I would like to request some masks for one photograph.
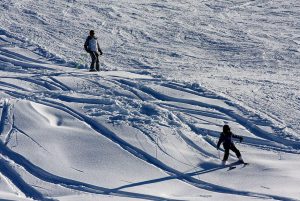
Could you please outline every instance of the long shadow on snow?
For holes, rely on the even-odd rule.
[[[13,84],[8,83],[1,81],[0,82],[0,86],[2,86],[14,89],[15,90],[28,91],[26,92],[30,91],[26,89]]]
[[[43,101],[37,101],[38,103],[46,105],[50,107],[54,107],[68,113],[79,120],[89,125],[97,132],[117,144],[125,150],[140,159],[149,163],[162,170],[168,174],[173,177],[196,187],[199,188],[214,192],[244,196],[258,198],[265,198],[266,196],[276,200],[291,200],[293,199],[274,195],[270,195],[251,192],[246,191],[242,191],[236,190],[221,186],[209,183],[192,177],[195,173],[191,175],[183,173],[167,165],[153,156],[134,146],[119,137],[112,131],[104,125],[103,125],[89,117],[88,117],[65,105],[54,101],[45,100]],[[115,191],[110,189],[106,189],[105,194],[120,193],[118,189],[114,189],[118,191]],[[211,172],[216,170],[205,170]],[[199,172],[196,174],[200,174]]]
[[[9,167],[8,163],[4,159],[0,158],[0,172],[6,177],[27,197],[34,198],[32,199],[39,200],[53,200],[51,199],[45,198],[40,192],[35,189],[29,184],[27,184],[15,170],[10,167]]]
[[[178,133],[182,139],[183,139],[185,143],[189,145],[191,147],[198,151],[203,155],[208,158],[208,157],[213,158],[217,158],[216,156],[208,151],[207,151],[199,146],[186,136],[181,132],[179,131]],[[204,142],[207,142],[210,146],[211,144],[206,141]]]
[[[22,77],[16,78],[14,79],[17,79],[32,83],[44,88],[50,91],[56,90],[60,90],[67,91],[63,87],[55,83],[48,80],[46,80],[39,78],[42,76],[38,75],[40,76],[34,76],[30,78],[26,77]]]
[[[230,118],[223,114],[221,114],[218,112],[207,111],[203,111],[198,109],[192,109],[178,106],[171,103],[159,103],[159,105],[161,105],[163,107],[173,108],[173,110],[185,113],[188,113],[190,116],[191,114],[204,116],[206,117],[218,119],[226,121],[232,121],[234,120]],[[200,119],[203,121],[207,121],[208,120]]]
[[[55,184],[58,184],[67,188],[68,188],[80,191],[98,194],[106,194],[111,191],[111,189],[105,188],[74,180],[61,177],[50,173],[35,165],[21,155],[12,151],[1,142],[0,143],[0,154],[7,157],[11,160],[23,167],[28,172],[41,180]],[[26,196],[38,200],[47,200],[43,195],[28,184],[24,181],[18,173],[7,165],[6,166],[6,161],[0,160],[0,171],[11,180],[13,184],[17,186]],[[164,200],[177,201],[174,199],[169,199],[157,196],[148,195],[139,193],[128,192],[122,191],[114,191],[114,193],[109,193],[116,196],[136,198],[156,201]],[[74,116],[82,121],[84,121],[74,113],[69,113],[72,111],[68,111],[62,110]]]
[[[227,168],[231,166],[239,164],[238,162],[234,162],[225,166],[218,166],[215,164],[210,166],[216,166],[214,167],[203,170],[193,172],[189,173],[183,173],[180,175],[176,175],[170,176],[154,179],[149,180],[140,182],[132,183],[127,185],[121,186],[117,188],[110,190],[113,191],[118,190],[126,188],[134,187],[139,186],[151,184],[155,183],[162,182],[175,179],[182,179],[188,176],[194,176],[208,173],[223,169]]]
[[[112,192],[127,188],[129,188],[139,186],[148,185],[157,183],[171,180],[176,179],[182,180],[187,179],[185,178],[209,173],[228,168],[232,166],[238,165],[241,163],[237,162],[233,162],[233,163],[223,166],[221,166],[214,164],[209,165],[210,167],[206,169],[192,172],[188,173],[183,173],[171,176],[164,177],[145,181],[138,182],[122,186],[119,187],[111,190],[110,192]],[[270,195],[264,194],[245,191],[234,191],[235,192],[234,194],[244,196],[256,198],[266,199],[266,197],[268,197],[275,200],[284,200],[297,201],[294,199],[274,195]],[[202,181],[202,185],[206,185],[206,187],[202,188],[208,190],[220,193],[224,193],[233,194],[233,191],[231,189],[212,184]]]
[[[29,62],[41,64],[49,64],[45,62],[44,62],[34,59],[31,58],[23,55],[6,49],[0,48],[0,50],[1,54],[9,58],[15,59],[20,61],[27,62],[25,61]]]
[[[4,130],[5,125],[7,120],[7,117],[9,113],[9,105],[6,103],[4,103],[2,107],[2,110],[0,122],[0,136]]]
[[[12,58],[1,55],[0,56],[0,61],[2,61],[10,63],[16,66],[19,66],[23,68],[24,69],[37,69],[48,70],[53,71],[53,69],[48,67],[47,68],[47,64],[38,63],[30,62],[24,62],[26,61],[19,60]]]
[[[232,110],[221,107],[217,105],[213,105],[208,103],[201,102],[196,100],[182,98],[172,97],[161,93],[149,87],[145,86],[144,86],[139,89],[146,93],[147,93],[158,99],[162,101],[170,101],[189,104],[203,107],[217,110],[218,111],[225,114],[234,119],[238,123],[242,125],[254,134],[258,136],[259,137],[281,144],[283,144],[288,147],[291,147],[295,149],[300,149],[300,143],[298,142],[293,141],[277,136],[275,136],[270,133],[265,131],[249,121],[247,119],[236,113]]]
[[[281,144],[285,145],[286,147],[290,147],[296,149],[300,149],[300,144],[297,142],[285,139],[277,136],[273,136],[272,134],[265,131],[260,128],[243,117],[237,114],[233,111],[229,109],[223,108],[219,106],[201,102],[199,101],[188,99],[172,97],[165,94],[160,93],[149,87],[145,86],[138,86],[134,84],[131,84],[126,81],[122,80],[117,80],[122,83],[130,86],[135,87],[159,100],[164,101],[170,101],[187,104],[194,105],[206,108],[213,109],[228,116],[229,117],[221,116],[223,115],[213,113],[209,113],[201,111],[189,109],[178,107],[180,106],[175,106],[169,103],[160,103],[160,105],[164,105],[177,108],[183,112],[193,113],[199,115],[201,115],[213,118],[220,118],[220,119],[236,121],[238,123],[239,123],[256,135],[261,138],[263,138],[266,140],[261,140],[250,138],[251,143],[247,144],[257,146],[257,142],[262,142],[265,144],[269,144],[276,143],[279,145],[277,146],[273,144],[273,149],[277,151],[282,151],[292,153],[296,152],[292,150],[286,150],[279,146]],[[196,92],[191,92],[192,89],[187,90],[182,88],[181,86],[173,86],[169,84],[167,85],[161,84],[163,86],[193,94],[195,95],[204,96]],[[199,133],[199,129],[192,125],[188,124],[194,132]],[[224,100],[221,98],[217,97],[218,100]],[[228,117],[232,118],[233,119],[228,119]],[[208,98],[212,98],[209,95]]]
[[[97,186],[82,182],[54,175],[50,173],[35,165],[28,160],[20,154],[14,152],[8,148],[1,142],[0,145],[0,152],[2,155],[7,157],[24,168],[27,171],[36,177],[44,181],[55,184],[58,184],[64,187],[80,191],[98,194],[106,194],[112,190],[107,188]],[[11,168],[6,165],[6,161],[0,160],[0,171],[12,181],[14,185],[15,185],[28,197],[39,200],[48,200],[43,197],[41,193],[40,193],[24,181],[18,173],[17,173]],[[174,199],[169,199],[161,197],[137,193],[122,191],[113,191],[115,192],[110,194],[122,197],[127,197],[158,201],[162,200],[173,201],[178,201]]]
[[[53,101],[47,100],[39,100],[35,99],[34,101],[38,103],[46,105],[64,111],[71,115],[77,119],[91,126],[95,131],[121,146],[124,150],[164,171],[171,176],[175,176],[182,181],[190,184],[196,187],[214,192],[245,196],[252,197],[259,197],[259,198],[267,196],[277,200],[291,199],[278,196],[266,195],[262,194],[243,191],[239,191],[232,189],[205,182],[201,180],[196,179],[189,175],[185,175],[181,172],[174,169],[168,166],[159,160],[149,154],[138,148],[130,144],[119,137],[113,132],[103,125],[89,117],[88,117],[65,105],[61,103]],[[94,193],[105,194],[109,193],[114,195],[148,199],[157,200],[157,197],[149,196],[145,198],[146,195],[134,194],[133,196],[128,192],[123,192],[117,191],[111,192],[111,189],[108,189],[64,178],[59,177],[51,174],[37,167],[25,159],[25,165],[23,164],[24,160],[18,161],[26,167],[23,167],[33,174],[42,179],[50,182],[60,184],[68,188],[72,188],[78,190]],[[14,159],[18,159],[18,157],[13,157]],[[20,154],[19,157],[23,157]],[[35,169],[37,168],[37,172]]]

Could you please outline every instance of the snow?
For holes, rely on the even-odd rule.
[[[7,200],[204,200],[299,200],[300,169],[299,68],[300,61],[299,48],[299,2],[294,0],[282,1],[172,1],[62,1],[15,1],[1,0],[0,5],[0,155],[0,199]],[[237,165],[235,169],[228,169],[238,159],[231,153],[227,166],[220,166],[223,149],[216,151],[217,140],[224,124],[229,124],[235,134],[243,136],[244,141],[236,144],[249,166]],[[88,72],[89,56],[83,51],[83,44],[90,28],[96,30],[104,55],[100,58],[102,71],[94,73]]]

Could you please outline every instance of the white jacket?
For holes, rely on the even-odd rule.
[[[99,44],[96,37],[92,37],[90,36],[88,37],[87,37],[86,41],[84,45],[84,46],[86,50],[86,51],[99,52],[101,53],[100,45]]]
[[[98,43],[97,38],[93,37],[93,38],[89,40],[88,48],[89,50],[94,52],[98,52]]]

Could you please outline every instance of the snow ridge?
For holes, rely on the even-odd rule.
[[[129,200],[197,200],[204,197],[210,200],[222,200],[235,199],[250,200],[254,199],[297,200],[300,195],[297,189],[300,179],[294,169],[299,169],[299,136],[286,136],[274,123],[199,85],[170,80],[151,75],[148,71],[137,73],[133,71],[104,71],[97,73],[90,73],[85,69],[79,69],[41,51],[37,52],[38,47],[12,36],[1,30],[0,37],[0,95],[1,99],[0,140],[0,185],[5,191],[0,190],[0,199],[45,200]],[[234,133],[244,136],[244,143],[236,143],[244,157],[251,165],[230,171],[228,169],[237,158],[231,154],[228,166],[220,166],[220,154],[215,148],[223,124],[229,124]],[[234,44],[228,50],[228,44],[221,41],[214,43],[204,34],[202,44],[211,43],[215,45],[215,50],[240,51]],[[47,25],[47,20],[41,14],[24,9],[24,15],[29,15],[31,20]],[[149,33],[136,31],[132,40],[158,42]],[[176,6],[159,3],[151,3],[151,9],[176,11]],[[111,18],[118,18],[118,11],[105,9],[102,13]],[[224,5],[208,5],[212,10],[224,10]],[[73,16],[81,11],[68,7]],[[170,56],[175,58],[181,56],[169,51]],[[284,181],[286,188],[278,191]],[[119,33],[127,37],[122,29]],[[161,50],[162,54],[167,54],[166,50]],[[101,9],[92,6],[92,10]]]

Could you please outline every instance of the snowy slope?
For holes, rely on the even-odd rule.
[[[68,200],[117,200],[130,198],[152,200],[199,200],[205,198],[209,200],[246,200],[259,199],[292,200],[300,197],[298,189],[300,178],[296,171],[300,168],[299,157],[299,141],[291,140],[272,134],[271,123],[245,110],[240,110],[233,103],[198,86],[192,86],[177,82],[160,79],[144,74],[137,74],[124,71],[107,71],[92,74],[83,69],[77,69],[62,65],[54,64],[31,51],[30,47],[19,47],[23,43],[6,35],[1,35],[1,105],[1,170],[1,186],[0,197],[7,199]],[[239,144],[245,159],[252,164],[246,167],[238,166],[236,170],[228,171],[228,167],[219,166],[220,160],[215,148],[219,133],[224,123],[230,124],[234,132],[244,136],[245,143]],[[230,163],[237,160],[231,155]],[[280,188],[284,182],[286,188]]]
[[[18,1],[14,2],[3,0],[0,4],[1,17],[0,44],[0,190],[0,199],[11,200],[225,200],[299,200],[300,195],[299,154],[299,92],[299,61],[297,45],[280,36],[289,33],[290,39],[296,43],[299,38],[299,31],[295,27],[298,22],[285,23],[285,12],[289,9],[289,15],[298,17],[297,1],[240,1],[234,4],[214,1],[205,2],[149,1],[102,1],[98,3],[87,1]],[[234,133],[244,136],[244,143],[237,143],[245,160],[250,162],[249,167],[240,165],[229,171],[229,166],[220,166],[221,152],[216,151],[216,144],[222,127],[225,123],[230,125]],[[82,54],[82,45],[87,33],[92,27],[101,35],[105,56],[101,58],[103,67],[110,70],[97,73],[88,73],[83,64],[89,61],[88,55]],[[272,37],[268,34],[262,42],[259,35],[277,30],[274,26],[280,18],[285,28],[278,35],[277,46],[266,46]],[[271,59],[277,52],[286,53],[282,60]],[[263,24],[253,21],[257,18],[261,19],[265,17],[265,30],[260,30]],[[245,31],[245,25],[256,34],[235,33]],[[268,52],[265,56],[256,62],[257,54]],[[229,164],[236,161],[235,155],[230,155]],[[290,50],[281,50],[284,45],[291,46]],[[275,104],[264,107],[271,99]],[[248,12],[248,18],[237,17]],[[274,13],[263,15],[264,9]],[[277,19],[270,18],[277,13]],[[255,94],[255,99],[247,99]],[[91,14],[95,19],[88,19]]]
[[[172,0],[160,1],[155,0],[143,1],[86,1],[67,0],[35,1],[23,0],[19,1],[1,0],[0,5],[0,28],[32,44],[39,45],[43,53],[49,57],[84,65],[89,61],[89,56],[83,52],[83,43],[90,29],[95,29],[105,53],[102,62],[104,67],[111,69],[134,70],[143,70],[181,81],[195,82],[224,96],[268,119],[274,123],[274,127],[278,127],[287,135],[295,135],[299,137],[300,125],[299,84],[300,74],[299,70],[300,64],[300,33],[299,29],[300,15],[300,2],[296,0],[270,0],[204,1],[192,0],[184,1]],[[276,133],[282,134],[280,130]]]

